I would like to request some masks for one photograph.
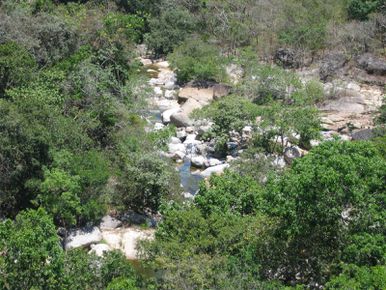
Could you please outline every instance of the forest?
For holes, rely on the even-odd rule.
[[[23,0],[0,0],[0,290],[91,289],[125,290],[157,289],[386,289],[386,2],[382,0]]]

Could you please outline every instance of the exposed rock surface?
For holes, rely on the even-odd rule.
[[[97,227],[92,227],[94,228],[90,228],[80,229],[70,233],[66,239],[65,242],[65,249],[68,250],[80,247],[86,247],[91,245],[92,244],[100,242],[102,239],[102,234],[99,228]]]
[[[372,54],[366,53],[359,57],[357,62],[358,62],[359,67],[365,70],[366,70],[367,73],[376,75],[385,76],[386,76],[386,60],[381,58],[376,57]]]
[[[320,72],[319,70],[320,78],[321,80],[326,81],[330,79],[336,75],[340,69],[344,67],[344,66],[347,62],[347,57],[342,53],[334,53],[326,56],[323,61],[320,67]]]

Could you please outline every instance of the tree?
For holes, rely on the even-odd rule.
[[[364,267],[360,267],[353,265],[344,265],[343,272],[339,275],[332,278],[326,285],[326,289],[384,289],[386,286],[386,266]]]
[[[66,227],[72,226],[76,224],[78,215],[81,213],[81,204],[78,195],[81,191],[80,180],[80,176],[72,176],[62,170],[55,168],[51,170],[45,170],[44,176],[44,180],[41,184],[40,189],[41,193],[37,197],[36,203],[44,207],[51,214],[58,225]]]
[[[385,262],[381,253],[385,237],[381,237],[386,228],[382,221],[386,218],[383,202],[386,191],[384,180],[386,176],[385,160],[380,157],[376,149],[370,142],[343,142],[326,142],[312,150],[309,154],[295,162],[289,171],[279,178],[272,178],[268,184],[266,192],[266,197],[268,204],[267,210],[271,215],[280,217],[283,222],[278,231],[279,239],[288,241],[288,246],[285,265],[283,274],[291,281],[297,274],[304,281],[324,282],[326,277],[330,276],[334,264],[343,258],[341,253],[345,253],[347,263],[359,263],[363,265],[374,265]],[[365,239],[366,235],[373,237]]]
[[[30,210],[19,213],[14,222],[6,222],[6,224],[0,225],[0,242],[1,250],[4,261],[3,267],[1,271],[0,284],[7,289],[58,289],[60,284],[63,273],[64,254],[51,217],[42,209]],[[3,236],[5,230],[7,235]]]
[[[31,79],[36,67],[36,64],[33,58],[27,50],[13,42],[7,42],[0,45],[0,97],[3,97],[6,89],[27,83]]]

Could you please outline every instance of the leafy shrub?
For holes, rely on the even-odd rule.
[[[192,80],[198,82],[198,83],[208,81],[220,81],[224,79],[224,75],[223,60],[220,56],[218,51],[215,47],[195,38],[186,42],[176,49],[169,57],[171,63],[176,69],[177,78],[180,83],[185,83]]]
[[[262,206],[262,200],[261,189],[255,180],[247,176],[243,176],[238,173],[228,172],[222,176],[214,176],[209,179],[209,184],[201,183],[199,193],[194,200],[195,205],[200,209],[205,216],[209,215],[212,213],[224,213],[229,212],[229,213],[245,215],[256,213],[257,209]]]
[[[115,200],[119,200],[119,204],[123,204],[124,207],[142,212],[146,209],[149,209],[154,212],[157,212],[162,200],[168,200],[173,197],[176,198],[180,190],[177,180],[176,173],[167,162],[154,154],[141,154],[141,156],[133,155],[130,160],[128,160],[123,171],[119,186],[119,197]]]
[[[382,0],[351,0],[348,7],[348,14],[350,18],[359,20],[363,21],[368,19],[368,15],[373,12],[380,8],[382,4]]]

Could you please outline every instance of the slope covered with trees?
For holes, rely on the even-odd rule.
[[[2,0],[0,4],[0,289],[341,289],[386,289],[386,105],[379,106],[362,99],[353,105],[354,111],[366,106],[379,110],[367,115],[369,138],[354,138],[356,132],[363,132],[354,121],[335,117],[337,134],[325,141],[326,125],[323,110],[335,110],[341,94],[345,102],[360,99],[357,92],[384,92],[386,81],[386,3],[381,0],[163,0],[89,0],[79,1],[45,0]],[[211,124],[204,130],[198,130],[196,144],[209,144],[205,149],[214,160],[233,160],[223,175],[213,175],[202,182],[193,200],[184,197],[175,165],[162,151],[174,142],[181,147],[189,128],[174,122],[158,130],[151,130],[146,115],[157,91],[149,77],[156,72],[151,65],[144,66],[144,55],[151,60],[167,60],[175,73],[177,86],[194,90],[222,87],[227,93],[210,96],[212,101],[191,108],[189,118]],[[120,251],[111,251],[99,256],[84,249],[65,249],[65,240],[73,229],[97,225],[105,214],[123,217],[132,212],[138,215],[158,216],[154,239],[142,242],[138,248],[140,263],[127,260]],[[343,90],[339,86],[339,76],[356,82]],[[188,101],[180,96],[172,96],[179,105]],[[318,80],[306,78],[316,68]],[[344,141],[339,135],[352,134],[352,141]],[[327,82],[338,85],[327,92]],[[358,82],[364,86],[353,93]]]

